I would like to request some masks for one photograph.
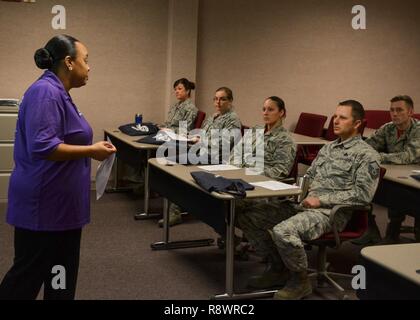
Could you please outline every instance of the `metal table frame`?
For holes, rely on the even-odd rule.
[[[151,180],[151,188],[159,193],[164,197],[163,228],[164,235],[162,241],[151,244],[152,250],[163,250],[198,247],[211,245],[214,239],[206,239],[183,241],[170,241],[169,224],[169,201],[184,202],[180,205],[194,214],[194,210],[206,210],[202,208],[208,204],[215,207],[224,208],[224,217],[226,225],[226,253],[225,292],[211,297],[213,299],[247,299],[269,297],[273,295],[276,291],[275,290],[265,291],[258,291],[246,293],[234,293],[234,253],[235,207],[236,199],[229,195],[224,195],[217,193],[208,193],[193,182],[186,182],[176,175],[168,173],[169,167],[157,164],[156,158],[149,160],[149,168]],[[300,194],[300,189],[290,189],[289,191],[277,192],[271,191],[260,197],[264,197],[295,196]],[[200,170],[193,166],[187,166],[175,165],[183,168],[184,173],[188,173],[192,170]],[[260,180],[268,180],[269,178],[258,176]],[[203,204],[203,206],[197,209],[196,203]],[[222,176],[226,172],[217,172]],[[181,199],[182,195],[190,195]],[[252,176],[255,182],[256,176]]]

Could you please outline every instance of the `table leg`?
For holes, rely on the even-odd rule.
[[[164,222],[163,226],[164,232],[164,243],[169,243],[169,201],[165,198],[164,197],[163,206],[163,220]]]
[[[113,177],[114,177],[113,181],[113,185],[112,187],[105,190],[106,193],[120,193],[131,192],[133,189],[129,187],[118,187],[118,157],[115,157],[114,163],[113,166]],[[107,141],[108,137],[106,133],[104,133],[104,141]]]
[[[157,218],[161,217],[161,213],[149,213],[149,200],[150,196],[149,183],[149,164],[148,160],[151,158],[151,150],[147,150],[147,154],[145,175],[144,194],[144,211],[141,213],[137,213],[134,215],[134,219],[137,220],[143,220]]]
[[[223,294],[216,295],[210,298],[212,299],[219,300],[246,299],[251,299],[268,297],[272,297],[277,290],[254,292],[245,293],[241,293],[235,294],[234,291],[234,242],[235,220],[235,200],[230,200],[229,216],[226,220],[226,276],[226,292]]]
[[[161,242],[156,242],[151,244],[151,248],[154,250],[167,250],[172,249],[189,248],[207,246],[212,245],[215,239],[203,239],[193,240],[179,241],[169,242],[169,201],[164,197],[163,208],[164,212],[163,213],[163,220],[164,240]]]
[[[226,250],[226,292],[229,296],[233,296],[234,284],[233,274],[234,268],[234,232],[235,226],[234,228],[235,210],[235,200],[231,200],[229,207],[229,218],[227,222],[227,232],[226,239],[227,237]]]

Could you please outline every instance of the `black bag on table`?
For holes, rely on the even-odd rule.
[[[196,171],[194,172],[190,172],[195,181],[204,189],[209,192],[213,192],[213,191],[230,194],[238,198],[246,198],[246,190],[253,190],[256,188],[242,179],[230,179],[215,175],[211,173],[200,171]]]
[[[157,145],[161,145],[165,143],[166,141],[161,140],[157,140],[156,137],[157,134],[152,134],[138,140],[136,140],[136,142],[148,144]]]
[[[159,129],[155,124],[146,122],[142,124],[143,129],[144,128],[148,128],[143,131],[138,129],[137,128],[135,123],[132,123],[120,126],[119,130],[124,133],[131,136],[141,136],[155,134],[159,131]]]
[[[418,181],[420,181],[420,174],[416,174],[418,175],[412,175],[410,176]]]

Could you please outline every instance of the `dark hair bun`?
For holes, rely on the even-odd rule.
[[[194,90],[195,88],[195,83],[190,81],[189,82],[189,89]]]
[[[37,50],[34,55],[34,59],[37,67],[41,69],[49,69],[51,68],[53,64],[53,60],[49,52],[49,51],[44,48],[41,48]]]

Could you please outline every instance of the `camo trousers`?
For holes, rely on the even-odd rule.
[[[245,235],[258,252],[263,255],[280,256],[283,262],[289,270],[297,272],[306,270],[308,265],[306,253],[304,249],[304,241],[315,240],[325,233],[331,231],[331,225],[329,221],[329,209],[307,209],[290,202],[273,201],[266,204],[260,204],[246,209],[237,216],[237,226],[241,228]],[[342,230],[345,226],[350,217],[350,213],[340,213],[336,218],[338,230]]]

